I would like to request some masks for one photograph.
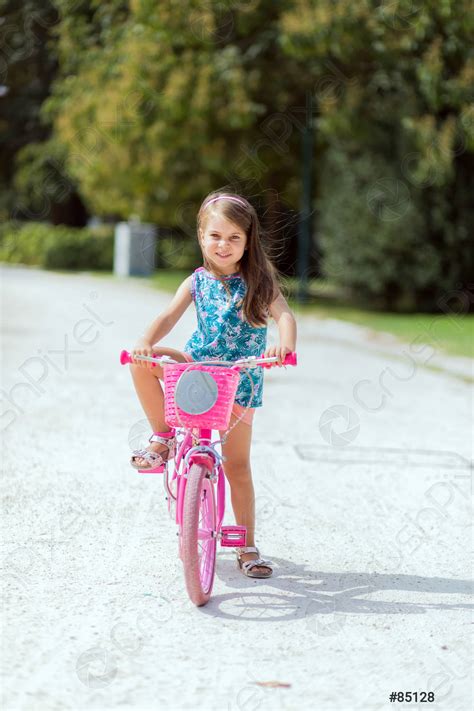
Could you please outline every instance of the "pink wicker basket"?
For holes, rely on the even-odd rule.
[[[177,364],[167,364],[163,365],[165,393],[165,418],[168,425],[175,427],[186,426],[222,430],[227,429],[239,381],[239,370],[221,366],[196,365],[188,363],[179,363]],[[217,385],[218,391],[218,399],[209,411],[197,415],[185,412],[176,405],[174,398],[176,386],[182,374],[190,370],[204,371],[213,377]]]

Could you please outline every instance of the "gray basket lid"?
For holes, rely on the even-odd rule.
[[[216,381],[210,373],[198,370],[187,370],[180,376],[175,389],[175,401],[177,406],[183,411],[192,415],[199,415],[207,412],[216,404],[218,397],[218,387]]]

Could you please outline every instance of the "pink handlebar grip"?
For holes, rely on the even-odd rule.
[[[126,365],[128,363],[133,362],[133,360],[129,352],[125,350],[122,350],[120,356],[120,362],[122,365]]]
[[[297,366],[297,356],[296,352],[291,352],[286,355],[282,365],[286,366],[288,365]],[[262,365],[262,367],[267,368],[277,367],[279,363],[267,363]],[[263,358],[264,356],[263,354],[259,357]]]
[[[123,366],[129,363],[133,363],[133,359],[131,355],[128,351],[124,350],[123,349],[120,355],[120,362]],[[156,367],[156,363],[151,363],[152,367]]]

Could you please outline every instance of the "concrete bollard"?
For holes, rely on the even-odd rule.
[[[114,249],[114,273],[119,276],[149,276],[153,273],[155,266],[156,231],[155,225],[142,223],[135,221],[117,223],[115,228]]]

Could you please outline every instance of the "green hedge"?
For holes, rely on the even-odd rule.
[[[47,223],[10,221],[0,225],[0,261],[30,265],[35,265],[50,269],[83,270],[108,270],[113,270],[114,227],[107,225],[91,228],[74,228],[61,225],[56,226]],[[156,250],[154,254],[155,267],[162,269],[194,269],[200,262],[200,251],[196,240],[167,235],[159,237]]]
[[[107,225],[91,228],[74,228],[62,225],[57,226],[45,223],[25,222],[7,222],[0,226],[0,260],[6,262],[35,265],[50,269],[93,270],[111,270],[113,266],[113,227]]]
[[[396,311],[418,311],[437,312],[439,300],[452,290],[468,287],[474,268],[474,250],[468,225],[474,218],[474,210],[468,202],[472,189],[467,178],[450,185],[451,205],[442,190],[433,185],[417,186],[407,180],[400,167],[376,152],[352,155],[342,149],[331,148],[327,152],[321,168],[321,191],[317,206],[319,213],[319,243],[323,254],[322,275],[337,286],[349,290],[354,303]]]
[[[158,245],[155,263],[156,268],[179,270],[192,270],[199,266],[202,261],[201,252],[197,240],[183,237],[163,237],[159,236],[158,241]]]

